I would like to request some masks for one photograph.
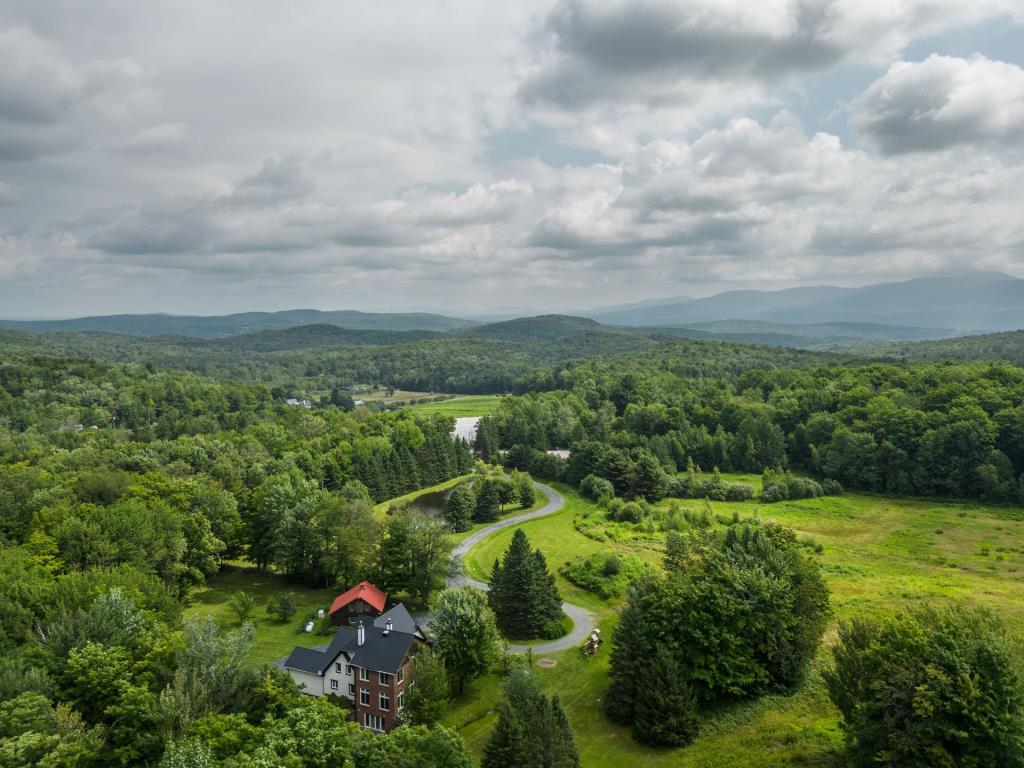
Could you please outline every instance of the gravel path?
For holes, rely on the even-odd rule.
[[[535,655],[565,650],[582,646],[594,625],[594,616],[579,606],[563,602],[562,609],[572,620],[574,628],[566,635],[554,641],[528,644],[513,644],[508,647],[509,653],[524,653],[531,648]],[[551,487],[535,482],[534,486],[548,497],[548,503],[539,509],[500,520],[476,532],[458,545],[452,554],[462,563],[467,553],[479,542],[497,531],[521,524],[526,521],[552,514],[562,509],[565,503],[564,497]],[[464,574],[457,578],[448,579],[448,587],[456,587],[467,585],[485,591],[489,589],[487,584],[471,578]]]

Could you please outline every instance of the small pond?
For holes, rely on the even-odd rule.
[[[451,494],[460,484],[458,484],[449,488],[440,490],[427,492],[420,495],[409,501],[404,505],[432,516],[439,516],[443,514],[444,507],[448,498]]]

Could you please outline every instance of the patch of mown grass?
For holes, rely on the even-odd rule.
[[[237,626],[238,622],[228,605],[231,597],[236,591],[244,591],[256,597],[256,606],[250,619],[256,629],[250,659],[255,663],[268,663],[288,655],[296,645],[312,646],[329,641],[328,637],[302,631],[306,617],[321,608],[327,608],[338,592],[331,589],[315,589],[293,583],[278,575],[260,572],[247,562],[229,565],[219,574],[209,579],[205,587],[192,593],[184,612],[185,618],[211,615],[224,626]],[[266,613],[267,599],[281,592],[291,592],[295,597],[297,608],[295,616],[287,622],[279,622]]]
[[[479,396],[464,396],[436,402],[423,403],[406,406],[410,410],[426,415],[440,414],[456,418],[488,415],[494,411],[500,402],[500,397],[491,395]]]

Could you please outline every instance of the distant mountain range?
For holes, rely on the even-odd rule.
[[[867,323],[917,329],[950,329],[950,333],[1010,330],[1024,327],[1024,280],[994,272],[976,272],[956,276],[919,278],[901,282],[885,283],[857,288],[844,288],[829,286],[804,287],[775,291],[731,291],[704,298],[650,306],[634,306],[584,314],[604,324],[627,326],[673,326],[700,327],[696,324],[730,320],[741,320],[804,324]]]
[[[811,347],[848,341],[917,341],[1024,328],[1024,280],[994,272],[976,272],[952,277],[931,277],[852,288],[828,286],[804,287],[775,291],[731,291],[700,299],[680,297],[637,302],[585,311],[582,317],[556,314],[483,322],[430,313],[378,313],[303,309],[275,312],[251,312],[220,316],[150,315],[108,315],[62,320],[0,321],[0,327],[33,332],[104,332],[148,337],[161,336],[219,339],[316,326],[299,334],[320,346],[360,344],[391,344],[428,338],[404,333],[420,332],[512,340],[553,340],[633,329],[675,338],[707,339],[782,346]],[[287,335],[243,342],[285,347],[298,338]],[[331,327],[348,332],[332,333]],[[374,336],[375,331],[393,336]]]
[[[312,325],[329,325],[352,330],[403,331],[421,330],[446,331],[471,325],[470,321],[430,313],[370,313],[351,310],[327,311],[308,309],[297,309],[275,312],[252,312],[215,316],[199,316],[156,314],[128,314],[86,317],[63,320],[0,321],[0,326],[14,329],[39,332],[66,331],[110,332],[136,336],[157,336],[170,335],[200,338],[217,338],[264,331],[286,330],[294,327]]]

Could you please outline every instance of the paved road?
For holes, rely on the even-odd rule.
[[[551,487],[535,482],[534,486],[548,497],[548,503],[539,509],[503,519],[474,533],[455,548],[453,556],[463,563],[466,554],[479,542],[497,531],[521,524],[526,521],[552,514],[562,509],[565,503],[564,497]],[[535,654],[544,654],[582,646],[594,625],[594,617],[585,609],[563,601],[562,610],[573,620],[573,628],[568,634],[554,641],[530,644],[514,644],[507,647],[510,653],[524,653],[531,648]],[[455,587],[466,585],[485,591],[489,589],[487,584],[471,578],[464,574],[457,578],[448,580],[448,587]]]

